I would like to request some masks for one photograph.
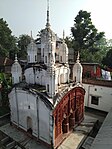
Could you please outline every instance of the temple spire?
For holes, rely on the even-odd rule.
[[[79,59],[80,55],[79,54],[79,50],[78,53],[76,62],[79,63],[81,61]]]
[[[47,20],[46,27],[49,28],[50,27],[49,18],[49,0],[47,0]]]
[[[64,41],[65,37],[65,31],[63,29],[63,42],[65,42],[65,39]]]
[[[31,42],[33,42],[33,38],[32,31],[31,29]]]
[[[33,38],[32,35],[32,29],[31,32],[31,38]]]
[[[65,37],[65,31],[63,29],[63,41]]]

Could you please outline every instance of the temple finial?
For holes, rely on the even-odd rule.
[[[65,31],[63,29],[63,43],[65,43],[65,39],[64,41],[65,37]]]
[[[31,29],[31,42],[33,42],[33,38],[32,31]]]
[[[13,61],[18,62],[17,55],[16,53],[15,56],[15,60]]]
[[[63,29],[63,41],[65,37],[65,31]]]
[[[31,38],[33,38],[32,35],[32,29],[31,32]]]
[[[47,0],[47,20],[46,27],[49,28],[50,27],[49,18],[49,0]]]
[[[79,59],[80,55],[79,54],[79,50],[78,53],[76,62],[79,63],[81,61]]]
[[[47,0],[47,11],[49,11],[49,0]]]

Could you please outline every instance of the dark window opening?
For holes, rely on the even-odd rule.
[[[62,56],[60,56],[60,60],[62,63]]]
[[[47,84],[47,92],[49,92],[49,84]]]
[[[47,56],[45,56],[45,63],[47,63]]]
[[[93,96],[91,96],[91,104],[98,105],[99,103],[99,97]]]
[[[30,105],[29,104],[28,109],[30,109]]]
[[[44,47],[43,49],[43,58],[44,56]]]
[[[37,61],[37,56],[35,54],[35,61]]]

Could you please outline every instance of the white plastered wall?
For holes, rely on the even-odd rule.
[[[101,86],[88,84],[83,84],[86,92],[85,97],[85,106],[100,110],[104,111],[109,112],[109,111],[112,106],[112,88],[110,87]],[[92,104],[91,103],[91,98],[92,96],[99,97],[99,103],[98,105]]]
[[[51,139],[53,138],[53,128],[51,128],[52,124],[52,112],[49,108],[43,101],[44,100],[39,97],[40,96],[36,96],[31,93],[27,91],[25,91],[21,89],[13,89],[9,95],[9,99],[11,111],[11,121],[19,127],[24,130],[27,131],[27,119],[29,116],[32,120],[32,125],[33,135],[38,138],[49,144],[51,143]]]

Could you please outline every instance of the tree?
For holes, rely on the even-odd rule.
[[[107,53],[105,57],[103,58],[102,62],[104,66],[108,66],[107,67],[112,69],[112,47]]]
[[[80,53],[83,54],[84,52],[83,60],[87,62],[94,62],[102,64],[102,60],[106,54],[108,50],[108,47],[107,42],[105,38],[101,38],[98,42],[97,40],[95,44],[97,50],[94,52],[90,52],[89,50],[85,50]]]
[[[19,52],[18,53],[18,57],[25,58],[26,58],[27,54],[27,47],[28,45],[31,41],[31,37],[28,35],[23,34],[25,35],[20,35],[18,41]]]
[[[0,21],[0,55],[3,56],[10,56],[10,52],[13,51],[13,52],[17,50],[16,42],[16,38],[10,34],[12,34],[12,32],[8,26],[7,22],[2,19],[4,18],[1,18]]]
[[[90,53],[93,54],[101,49],[98,47],[97,46],[97,42],[101,40],[104,36],[104,32],[99,32],[98,34],[98,32],[94,25],[93,25],[90,16],[91,18],[91,14],[86,11],[84,11],[80,10],[78,14],[75,18],[74,22],[75,22],[73,27],[71,27],[72,37],[73,35],[74,48],[76,51],[80,51],[82,56],[82,58],[86,58],[88,53],[88,52],[92,52]]]
[[[68,37],[68,36],[64,39],[66,44],[67,44],[68,48],[73,48],[73,41],[72,37]]]
[[[0,73],[0,85],[1,89],[0,87],[0,93],[1,101],[0,106],[2,103],[2,106],[4,106],[8,105],[8,96],[9,88],[10,90],[11,86],[10,87],[7,81],[4,73]]]

